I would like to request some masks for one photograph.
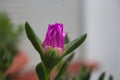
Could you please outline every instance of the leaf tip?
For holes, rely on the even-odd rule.
[[[84,33],[82,37],[84,41],[87,37],[87,33],[86,33],[85,34]]]
[[[25,25],[25,27],[29,26],[29,24],[26,20]]]
[[[85,33],[84,35],[85,39],[87,37],[87,33]]]

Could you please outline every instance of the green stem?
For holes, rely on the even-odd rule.
[[[50,70],[46,69],[46,80],[50,80],[50,76],[51,72]]]

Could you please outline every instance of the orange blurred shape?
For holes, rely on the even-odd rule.
[[[13,78],[10,80],[38,80],[36,73],[34,71],[30,71],[22,74],[18,74],[11,77]]]
[[[96,70],[99,68],[99,64],[97,62],[90,60],[85,60],[87,61],[79,62],[80,61],[76,62],[70,64],[68,69],[68,73],[79,73],[82,65],[83,65],[83,64],[87,66],[88,70],[89,69],[93,68],[91,69]]]
[[[17,55],[14,57],[13,62],[11,66],[7,71],[5,74],[5,75],[18,73],[28,62],[28,58],[25,52],[21,51],[19,51]]]
[[[8,74],[12,74],[12,79],[10,80],[38,80],[36,73],[33,71],[32,70],[24,73],[20,73],[18,72],[22,70],[21,69],[28,63],[28,58],[25,52],[21,51],[20,51],[17,56],[14,57],[16,58],[14,58],[12,66],[10,67],[6,73],[6,76]],[[73,73],[71,74],[75,73],[76,74],[80,72],[80,69],[83,63],[84,64],[88,67],[86,68],[93,68],[95,70],[99,68],[99,64],[96,62],[92,60],[85,60],[87,61],[79,62],[81,61],[71,63],[68,68],[67,73],[69,74]],[[55,77],[56,73],[56,69],[55,71],[54,69],[51,75],[51,80]]]

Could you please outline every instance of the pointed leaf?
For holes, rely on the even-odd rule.
[[[92,69],[88,70],[86,66],[83,64],[81,69],[80,72],[79,80],[90,80]]]
[[[109,78],[109,80],[114,80],[112,75],[110,75]]]
[[[65,39],[65,44],[69,43],[70,41],[68,34],[66,34]]]
[[[77,77],[73,77],[72,80],[77,80]]]
[[[91,76],[91,71],[89,71],[86,76],[85,80],[90,80]]]
[[[9,74],[10,75],[6,75],[4,78],[4,79],[1,80],[11,80],[11,75]]]
[[[60,80],[60,79],[62,76],[62,74],[63,76],[70,62],[74,56],[74,53],[70,55],[65,61],[62,66],[60,70],[54,79],[55,80]]]
[[[32,29],[28,22],[26,22],[25,25],[25,30],[28,38],[31,42],[34,47],[41,55],[42,57],[42,46],[41,42],[37,36]]]
[[[36,67],[36,72],[39,79],[40,80],[45,80],[45,74],[44,69],[41,63],[39,63]]]
[[[98,80],[104,80],[105,78],[105,72],[103,72],[100,76]]]
[[[72,41],[70,41],[67,45],[66,43],[64,54],[62,57],[70,53],[78,47],[83,43],[87,36],[87,34],[86,34],[79,36],[79,37]]]
[[[44,54],[42,58],[43,64],[44,64],[46,69],[50,71],[57,65],[60,60],[58,55],[57,55],[56,51],[53,50],[55,49],[51,49],[51,50]]]

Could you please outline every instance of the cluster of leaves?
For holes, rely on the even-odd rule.
[[[17,29],[17,31],[15,28],[12,22],[11,21],[11,20],[8,15],[8,14],[0,12],[0,79],[4,74],[5,72],[11,65],[13,58],[16,54],[16,53],[18,50],[17,46],[19,39],[20,36],[22,31],[22,25],[19,25]],[[0,80],[2,80],[1,78]]]
[[[65,75],[62,76],[64,77],[61,77],[61,80],[90,80],[91,78],[92,73],[93,69],[92,68],[88,69],[86,65],[82,64],[82,66],[80,70],[79,74],[73,75],[71,77],[71,74]],[[105,77],[106,73],[104,72],[102,73],[101,73],[97,80],[105,80]],[[66,34],[65,43],[68,44],[66,43],[70,42],[69,36],[67,35]],[[108,78],[108,80],[114,80],[112,75],[111,74]],[[66,70],[63,70],[65,74],[65,72]],[[66,68],[67,69],[68,65]],[[71,60],[70,59],[70,61],[71,61]],[[65,65],[65,64],[64,63],[64,65]]]
[[[72,51],[74,50],[82,44],[86,38],[87,35],[85,34],[82,35],[72,41],[69,40],[68,36],[66,36],[65,47],[65,49],[62,56],[61,57],[57,57],[56,54],[56,52],[52,51],[54,50],[48,51],[47,55],[44,55],[44,52],[42,50],[42,43],[35,33],[34,32],[28,22],[25,23],[25,28],[28,39],[30,40],[35,49],[39,52],[41,60],[41,61],[36,67],[36,72],[38,76],[39,80],[90,80],[91,75],[92,73],[92,69],[90,70],[88,70],[86,66],[83,66],[80,71],[80,74],[76,76],[71,77],[71,79],[68,79],[65,75],[65,73],[69,65],[69,64],[74,56],[75,53]],[[52,72],[54,68],[58,68],[56,70],[56,74],[54,78],[51,79],[51,72]],[[102,73],[98,79],[99,80],[104,80],[105,78],[105,73]],[[110,75],[109,80],[113,80],[113,77],[111,76]]]
[[[69,42],[69,41],[67,38],[64,51],[62,56],[59,57],[55,55],[58,54],[53,50],[48,51],[48,53],[47,54],[49,55],[44,55],[46,54],[44,53],[42,47],[42,43],[35,33],[34,32],[28,22],[25,23],[25,28],[28,39],[30,40],[36,50],[39,52],[41,59],[42,62],[37,65],[36,69],[37,75],[38,73],[39,80],[50,80],[51,77],[50,76],[53,69],[54,68],[62,61],[63,63],[60,68],[57,72],[56,75],[53,80],[60,80],[64,74],[66,69],[67,69],[67,67],[73,57],[74,53],[71,53],[71,52],[81,45],[84,41],[86,38],[87,34],[84,34],[80,36],[74,40]]]
[[[68,77],[64,76],[64,79],[61,80],[91,80],[92,70],[93,69],[88,69],[83,63],[81,70],[80,68],[80,73],[76,75],[71,77],[71,76]],[[101,73],[99,77],[97,77],[99,78],[95,80],[105,80],[105,77],[106,73],[104,72],[102,73]],[[108,80],[114,80],[112,75],[111,74],[108,78]],[[70,77],[70,78],[69,79],[69,77]]]

